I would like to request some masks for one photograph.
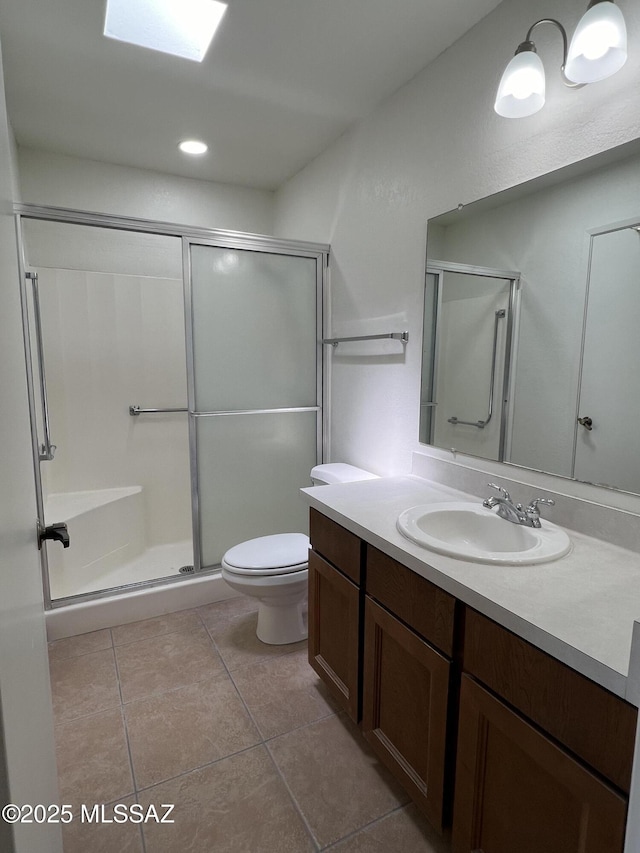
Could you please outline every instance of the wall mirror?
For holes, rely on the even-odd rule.
[[[428,224],[420,430],[420,441],[447,449],[640,494],[640,144],[633,143],[429,220]]]

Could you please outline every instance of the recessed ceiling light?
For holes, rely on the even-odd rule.
[[[200,62],[204,57],[219,24],[227,8],[227,4],[213,0],[107,0],[104,35],[110,38]]]
[[[206,153],[209,147],[203,142],[196,140],[185,140],[179,144],[179,149],[184,153],[194,155],[200,155]]]

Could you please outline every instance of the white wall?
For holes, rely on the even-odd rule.
[[[57,785],[53,738],[53,729],[39,556],[36,544],[36,509],[23,345],[15,233],[11,205],[17,197],[12,139],[7,120],[2,72],[0,60],[0,296],[2,307],[0,315],[0,469],[2,473],[0,493],[0,794],[1,802],[54,804],[57,800]],[[15,836],[3,821],[0,826],[0,849],[11,853],[55,853],[62,850],[60,827],[55,825],[22,824],[14,827]]]
[[[381,317],[399,316],[412,335],[403,360],[381,359],[344,363],[333,360],[332,455],[382,474],[410,471],[412,450],[418,449],[422,310],[426,225],[430,217],[640,136],[640,7],[629,0],[619,0],[628,25],[630,57],[624,69],[613,78],[575,92],[563,87],[559,75],[560,46],[557,30],[541,27],[536,32],[536,44],[547,69],[547,104],[540,114],[520,121],[503,120],[493,112],[493,100],[502,70],[534,21],[545,16],[559,18],[572,30],[585,9],[582,0],[506,0],[497,9],[361,123],[281,188],[276,197],[275,232],[280,236],[331,242],[332,318],[334,334],[346,326],[378,332]]]
[[[266,234],[272,233],[272,214],[273,196],[271,192],[162,174],[150,171],[98,162],[25,148],[18,148],[18,160],[22,198],[24,202],[211,228]]]

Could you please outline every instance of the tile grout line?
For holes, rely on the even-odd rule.
[[[125,712],[125,704],[123,700],[118,661],[116,651],[115,641],[113,647],[114,660],[119,693],[120,697],[120,708],[129,762],[129,767],[134,790],[133,795],[136,802],[139,803],[138,788],[133,762],[128,729]],[[142,853],[146,853],[146,843],[142,824],[139,825],[139,836],[141,841]]]
[[[177,634],[182,634],[193,633],[201,627],[205,627],[202,624],[190,627],[180,627],[170,630],[142,637],[122,643],[114,643],[114,648],[124,648],[131,645],[152,640],[159,640],[166,637]]]
[[[353,838],[363,832],[370,830],[390,817],[408,807],[411,803],[405,803],[394,808],[382,815],[342,837],[330,843],[321,849],[322,853],[333,849],[344,842]]]
[[[120,696],[120,709],[129,761],[129,768],[131,773],[131,777],[134,789],[133,793],[137,796],[138,790],[137,783],[133,763],[130,743],[125,711],[125,706],[122,695],[122,690],[120,680],[120,675],[118,663],[114,647],[114,658],[118,688]]]
[[[56,644],[69,640],[74,640],[78,637],[86,636],[90,634],[100,633],[107,630],[109,636],[109,644],[99,648],[91,649],[76,654],[72,654],[58,659],[58,663],[64,661],[77,657],[81,657],[87,654],[100,651],[104,651],[114,646],[113,637],[111,627],[102,628],[76,635],[71,635],[67,637],[58,638],[57,640],[47,641],[47,649],[49,657],[52,650]]]
[[[265,744],[258,742],[229,755],[222,756],[206,763],[182,772],[170,777],[158,781],[139,789],[138,794],[143,794],[147,793],[155,788],[165,784],[169,782],[173,782],[190,774],[204,770],[228,759],[250,751]]]
[[[263,744],[270,758],[272,763],[286,790],[296,811],[300,817],[309,835],[311,841],[314,846],[316,851],[320,851],[321,846],[314,833],[302,809],[292,791],[287,781],[277,763],[266,740]]]
[[[272,763],[277,775],[280,779],[289,797],[295,811],[301,820],[316,851],[319,851],[320,846],[308,822],[274,758],[270,750],[261,730],[250,709],[239,691],[222,655],[206,624],[204,624],[212,643],[220,655],[228,675],[240,700],[245,708],[258,733],[262,738],[261,744],[264,748]]]

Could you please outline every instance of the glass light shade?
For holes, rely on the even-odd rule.
[[[217,0],[107,0],[104,35],[110,38],[196,61],[202,61],[228,5]]]
[[[587,10],[580,21],[570,44],[565,71],[565,75],[570,81],[578,83],[592,83],[606,78],[617,72],[627,60],[627,36],[624,18],[619,8],[609,0],[603,0]]]
[[[542,62],[536,53],[532,50],[525,50],[514,55],[504,72],[498,90],[494,107],[495,111],[501,116],[509,118],[519,118],[529,116],[540,110],[545,102],[545,76]]]

